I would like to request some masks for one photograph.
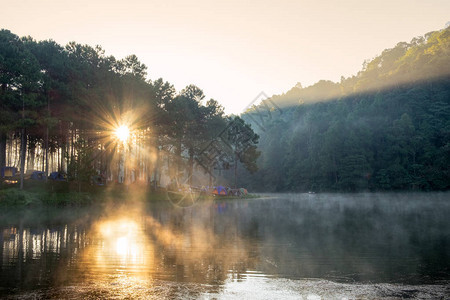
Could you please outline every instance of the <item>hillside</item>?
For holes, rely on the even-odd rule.
[[[298,84],[283,95],[277,95],[246,112],[243,116],[261,135],[259,148],[262,154],[258,161],[259,171],[252,177],[242,171],[239,175],[244,184],[254,189],[272,191],[340,190],[344,191],[375,190],[449,190],[450,183],[450,28],[442,30],[428,33],[421,37],[415,38],[409,43],[401,42],[391,49],[387,49],[371,61],[365,62],[361,71],[351,78],[342,78],[341,82],[321,81],[312,86],[303,88]]]

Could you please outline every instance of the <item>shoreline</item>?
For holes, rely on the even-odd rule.
[[[169,194],[167,190],[163,189],[154,190],[144,185],[137,185],[83,186],[83,188],[78,190],[71,188],[67,182],[54,184],[49,183],[35,187],[27,187],[21,191],[18,187],[13,186],[0,189],[0,207],[18,207],[73,206],[80,206],[98,204],[103,204],[109,202],[125,203],[130,202],[150,203],[167,201],[169,202],[178,201],[186,196],[186,194]],[[213,194],[190,194],[191,198],[195,198],[193,202],[208,200],[212,201],[221,200],[239,200],[260,198],[262,196],[255,194],[250,194],[243,196],[231,196],[225,195],[217,196]]]
[[[338,191],[332,192],[328,191],[318,192],[283,192],[253,193],[242,196],[220,195],[197,193],[188,194],[178,193],[173,193],[163,188],[155,190],[146,185],[138,184],[125,185],[119,184],[113,184],[105,186],[85,185],[79,185],[75,182],[47,182],[49,183],[37,182],[39,183],[26,184],[24,189],[20,190],[17,186],[3,186],[0,190],[0,207],[72,206],[78,206],[107,203],[108,202],[120,203],[135,202],[148,203],[169,201],[176,205],[184,199],[191,201],[189,206],[198,201],[217,201],[222,200],[229,201],[254,199],[268,197],[268,194],[279,194],[283,195],[296,194],[304,194],[312,196],[310,197],[331,194],[341,195],[350,194],[376,194],[378,193],[389,194],[405,193],[410,194],[445,193],[449,191],[414,191],[410,190],[394,191],[356,191],[352,192]]]

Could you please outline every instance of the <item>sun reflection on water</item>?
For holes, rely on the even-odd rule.
[[[113,270],[118,270],[136,273],[140,273],[151,268],[150,256],[145,254],[151,251],[151,245],[145,235],[142,228],[137,222],[130,218],[113,219],[115,218],[98,222],[94,229],[94,233],[100,242],[96,245],[87,251],[85,257],[89,263],[93,263],[96,269],[103,269],[109,273]]]

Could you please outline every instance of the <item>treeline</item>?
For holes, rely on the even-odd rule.
[[[415,38],[409,43],[400,43],[363,65],[362,71],[350,78],[342,78],[340,83],[321,81],[312,86],[303,89],[300,83],[285,94],[272,97],[243,115],[260,133],[260,148],[262,155],[258,161],[259,171],[252,177],[246,175],[243,169],[241,176],[250,188],[269,191],[337,191],[378,190],[449,190],[450,184],[450,27],[443,30],[429,33],[422,37]]]
[[[11,166],[17,167],[22,174],[31,169],[44,171],[47,175],[52,171],[67,172],[70,180],[87,181],[94,174],[100,174],[114,181],[121,180],[117,175],[125,161],[122,180],[141,180],[158,184],[162,173],[172,179],[191,183],[195,162],[201,154],[205,155],[205,146],[233,122],[240,125],[240,119],[226,116],[222,106],[214,99],[206,100],[203,90],[191,84],[178,93],[170,83],[160,79],[154,81],[146,80],[147,68],[134,54],[119,60],[112,56],[107,56],[100,46],[93,47],[72,42],[64,47],[51,40],[37,41],[30,37],[21,38],[7,30],[0,30],[0,167]],[[233,160],[236,143],[228,140],[228,156],[215,157],[202,165],[204,172],[208,173],[225,160]],[[131,134],[127,144],[123,146],[113,132],[121,125],[129,126]],[[253,166],[256,156],[246,162],[246,166]],[[123,154],[127,151],[127,159]]]

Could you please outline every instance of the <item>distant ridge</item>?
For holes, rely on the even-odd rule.
[[[337,83],[327,80],[321,80],[313,85],[303,88],[299,83],[284,94],[271,96],[271,100],[280,106],[295,106],[301,103],[311,103],[336,99],[356,93],[377,91],[394,86],[398,86],[406,84],[413,84],[429,80],[450,75],[450,26],[438,31],[433,31],[421,36],[413,38],[409,43],[405,42],[400,42],[394,47],[383,51],[380,55],[369,61],[364,62],[362,70],[355,75],[347,78],[341,77],[341,81]]]

